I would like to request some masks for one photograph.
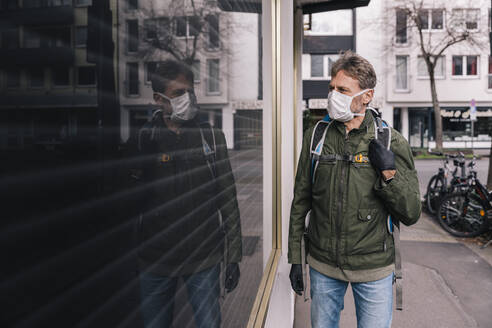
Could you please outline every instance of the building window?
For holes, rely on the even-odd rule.
[[[201,77],[200,70],[200,62],[199,60],[195,60],[193,63],[191,68],[193,72],[194,76],[194,81],[195,83],[199,83],[200,81],[200,75]]]
[[[131,53],[132,52],[137,52],[138,50],[138,37],[139,39],[138,30],[138,20],[127,20],[127,52]]]
[[[86,47],[87,43],[87,35],[88,29],[87,31],[87,26],[77,26],[76,29],[75,41],[75,45],[78,47]]]
[[[405,91],[409,89],[408,84],[408,56],[396,56],[396,90]]]
[[[333,11],[317,13],[304,16],[305,25],[307,25],[307,29],[305,31],[305,35],[353,35],[352,16],[352,10],[336,10],[338,11]]]
[[[29,86],[32,88],[40,88],[44,87],[44,68],[33,68],[29,70]]]
[[[71,47],[71,27],[64,27],[62,28],[46,28],[33,30],[32,32],[35,37],[39,38],[40,42],[40,47],[44,48],[63,47]],[[25,34],[24,40],[25,44],[28,41]]]
[[[6,77],[6,84],[7,88],[16,88],[20,87],[20,78],[21,72],[19,69],[13,68],[5,71]]]
[[[152,83],[152,77],[156,70],[158,66],[158,62],[148,62],[146,63],[145,78],[145,82],[149,84]]]
[[[77,84],[80,86],[91,86],[96,85],[96,74],[95,67],[93,66],[81,66],[83,67],[78,67],[77,76]]]
[[[398,9],[396,12],[396,43],[402,44],[407,43],[407,15],[406,11],[402,9]]]
[[[40,48],[41,44],[41,39],[39,34],[37,30],[33,30],[25,29],[24,32],[24,40],[23,44],[24,48]]]
[[[175,17],[175,30],[176,36],[181,37],[186,37],[187,35],[187,19],[185,16]]]
[[[311,77],[323,77],[324,75],[324,56],[322,55],[311,55]]]
[[[422,30],[430,30],[428,29],[437,30],[442,30],[444,26],[444,9],[423,9],[419,11],[419,17]]]
[[[478,56],[452,56],[452,76],[478,76]]]
[[[207,92],[210,93],[219,93],[220,91],[220,82],[219,78],[220,76],[219,63],[219,59],[208,59],[207,62],[208,71],[208,75]]]
[[[133,10],[138,9],[138,0],[127,0],[127,5],[128,9]]]
[[[52,69],[52,73],[53,85],[58,86],[66,86],[70,85],[70,68],[68,67],[55,67]]]
[[[208,29],[208,48],[213,49],[219,48],[220,46],[220,40],[219,21],[219,17],[216,15],[210,15],[206,18]]]
[[[75,4],[78,6],[90,6],[92,4],[92,0],[75,0]]]
[[[138,63],[127,63],[127,95],[132,96],[138,96],[139,94],[139,80]]]
[[[18,0],[1,0],[0,3],[0,10],[8,10],[17,9],[18,7]]]
[[[17,49],[19,46],[19,29],[17,28],[11,28],[9,29],[4,29],[4,30],[0,32],[0,40],[1,48],[4,49]]]
[[[445,76],[445,67],[444,62],[445,64],[444,57],[440,56],[437,61],[434,70],[434,77],[437,78],[444,78]],[[423,77],[427,78],[429,77],[428,73],[427,66],[423,57],[419,55],[418,60],[418,77]]]
[[[167,17],[162,17],[155,19],[146,19],[144,22],[145,39],[150,40],[157,39],[162,40],[170,34],[170,19]]]
[[[453,27],[458,30],[478,30],[478,25],[480,13],[480,9],[453,9],[452,14]]]
[[[33,8],[52,7],[63,6],[67,6],[71,5],[71,0],[23,0],[23,7],[26,8]]]
[[[492,56],[489,56],[488,65],[488,89],[492,89]]]

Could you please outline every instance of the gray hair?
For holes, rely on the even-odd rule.
[[[357,80],[361,89],[374,89],[376,85],[377,80],[375,71],[373,67],[366,59],[355,53],[349,50],[344,53],[341,56],[333,65],[331,69],[331,75],[333,79],[339,71],[343,70],[345,74]]]

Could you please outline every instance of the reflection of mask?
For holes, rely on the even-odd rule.
[[[358,113],[354,113],[350,110],[352,99],[372,89],[366,89],[352,96],[345,95],[341,93],[334,90],[331,91],[328,96],[328,113],[330,117],[335,120],[343,122],[347,122],[351,120],[356,116],[364,116],[365,114]]]
[[[195,95],[192,91],[188,91],[182,95],[174,98],[170,98],[161,93],[155,93],[166,99],[170,102],[172,109],[172,113],[170,117],[171,120],[177,122],[183,122],[191,120],[196,116],[198,109]]]

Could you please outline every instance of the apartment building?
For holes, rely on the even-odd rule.
[[[155,108],[151,86],[151,76],[159,62],[168,59],[180,60],[189,63],[194,73],[194,86],[200,108],[199,119],[208,121],[216,127],[224,131],[229,148],[255,147],[261,145],[261,71],[258,70],[260,58],[259,45],[261,41],[259,19],[253,14],[222,11],[214,2],[201,4],[194,8],[184,6],[174,7],[172,1],[153,2],[148,0],[129,0],[122,3],[119,10],[119,19],[121,23],[119,33],[119,62],[121,118],[121,139],[126,142],[150,117]],[[249,56],[245,57],[244,52],[249,52]]]
[[[438,59],[435,70],[436,89],[442,115],[444,148],[471,148],[473,143],[473,148],[490,148],[492,125],[492,61],[489,48],[490,16],[490,1],[424,1],[421,9],[418,14],[422,23],[423,40],[429,49],[438,49],[442,47],[445,36],[456,31],[466,31],[475,42],[471,43],[466,41],[454,44],[445,49]],[[429,76],[421,51],[418,31],[405,8],[408,4],[404,2],[392,2],[373,0],[368,7],[357,9],[359,20],[357,50],[375,64],[379,79],[376,91],[377,102],[383,113],[384,118],[388,121],[406,137],[413,148],[435,148],[435,129]],[[477,119],[473,124],[473,137],[470,116],[472,110],[476,110]]]
[[[93,138],[90,127],[96,126],[97,95],[96,90],[96,75],[94,65],[88,63],[86,59],[87,29],[87,8],[91,0],[2,0],[0,6],[0,125],[0,149],[24,149],[36,147],[50,149],[54,149],[62,145],[73,142],[86,142]]]

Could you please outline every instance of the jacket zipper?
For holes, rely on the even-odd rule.
[[[343,206],[344,181],[345,173],[345,169],[346,165],[344,161],[342,161],[342,167],[340,183],[339,191],[338,196],[338,214],[335,219],[339,221],[336,225],[337,229],[336,244],[336,257],[337,267],[341,267],[340,262],[340,244],[341,226],[343,221],[341,217],[343,214],[342,210]],[[346,147],[349,135],[349,132],[345,131],[344,144],[343,148],[344,150],[344,156],[346,152]]]

